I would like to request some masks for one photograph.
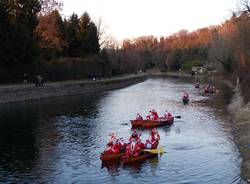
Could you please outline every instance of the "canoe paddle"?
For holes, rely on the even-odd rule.
[[[163,148],[163,147],[158,148],[160,149],[144,149],[145,152],[148,152],[154,154],[161,154],[166,153]]]
[[[174,116],[174,118],[181,119],[181,116]]]
[[[128,125],[128,123],[121,123],[121,125]]]

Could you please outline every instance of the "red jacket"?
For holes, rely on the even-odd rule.
[[[160,137],[161,136],[157,133],[151,133],[150,142],[152,145],[151,149],[156,149],[159,143]]]
[[[129,157],[135,157],[139,156],[141,152],[144,147],[144,144],[137,142],[134,146],[133,144],[129,144],[126,146],[126,150],[125,155]]]
[[[153,120],[158,120],[159,116],[158,116],[157,112],[152,112],[153,118]]]

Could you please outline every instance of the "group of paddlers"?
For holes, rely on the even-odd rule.
[[[136,132],[136,130],[133,130],[133,131],[128,141],[129,142],[125,142],[123,138],[117,138],[116,134],[114,133],[112,133],[108,136],[110,136],[108,144],[106,149],[104,152],[104,154],[112,154],[125,153],[125,156],[130,157],[135,157],[139,156],[144,153],[143,152],[144,149],[157,149],[160,140],[160,136],[156,128],[155,128],[151,130],[150,137],[145,143],[142,143],[141,138],[140,140],[141,134],[141,132],[139,133]]]
[[[204,87],[204,93],[216,93],[216,87],[213,85],[209,84],[205,84]],[[199,80],[198,82],[197,80],[194,84],[195,88],[199,88],[200,84]]]
[[[158,113],[153,109],[154,110],[150,110],[148,115],[146,117],[147,120],[152,120],[156,121],[163,118],[167,120],[171,120],[173,117],[171,113],[167,111],[165,112],[163,117],[159,117]],[[137,115],[135,119],[136,120],[143,120],[143,118],[138,112]]]
[[[207,93],[216,93],[216,89],[214,85],[212,85],[206,84],[204,88],[204,92]]]

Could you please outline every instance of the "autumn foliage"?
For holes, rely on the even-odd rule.
[[[1,0],[0,5],[0,82],[18,81],[25,71],[33,75],[38,72],[46,74],[50,80],[61,80],[86,77],[89,72],[102,76],[113,74],[132,73],[149,69],[155,67],[160,68],[161,71],[172,71],[183,70],[189,72],[192,66],[205,66],[240,78],[242,82],[249,80],[250,59],[250,10],[248,0],[238,0],[242,7],[234,13],[231,18],[220,25],[207,27],[190,32],[186,30],[182,30],[170,36],[163,36],[159,38],[152,36],[143,36],[132,39],[126,39],[119,45],[109,36],[105,35],[100,22],[96,24],[91,18],[89,14],[85,12],[79,17],[74,13],[70,16],[66,18],[62,18],[61,12],[63,4],[61,0]]]

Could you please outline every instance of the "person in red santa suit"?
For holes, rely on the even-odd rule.
[[[116,135],[113,131],[113,133],[109,134],[109,143],[107,144],[113,144],[113,146],[116,142],[117,138],[116,139]]]
[[[164,118],[168,120],[169,121],[170,119],[171,121],[173,117],[171,113],[166,110],[165,115],[164,113]]]
[[[185,91],[183,95],[183,99],[189,99],[189,94]]]
[[[133,157],[137,157],[141,155],[142,151],[145,147],[143,143],[142,143],[140,139],[136,142],[135,147],[133,154]]]
[[[139,133],[139,136],[136,131],[137,130],[133,130],[133,131],[130,138],[129,137],[129,141],[130,143],[133,138],[137,141],[140,139],[141,133]]]
[[[149,149],[157,149],[159,143],[160,137],[156,128],[155,128],[153,129],[152,130],[150,135],[150,139],[146,141],[146,148]]]
[[[126,144],[123,138],[120,138],[120,140],[119,138],[117,142],[120,152],[125,152],[126,146]]]
[[[111,133],[110,135],[109,133],[109,141],[107,145],[106,144],[106,148],[104,152],[106,154],[110,154],[119,153],[119,146],[117,144],[116,134],[115,133]]]
[[[125,155],[128,157],[134,156],[133,155],[135,148],[136,142],[135,138],[131,138],[130,143],[126,145],[126,148]]]
[[[152,111],[150,109],[149,113],[150,114],[146,116],[147,121],[148,120],[151,120],[152,118]]]
[[[138,113],[137,112],[136,120],[143,120],[143,117]]]
[[[154,110],[152,110],[153,121],[154,120],[158,120],[159,117],[157,112]]]
[[[137,157],[141,154],[143,147],[144,149],[144,144],[142,144],[140,140],[136,141],[136,139],[132,138],[130,144],[129,143],[126,147],[125,155],[128,157]]]

